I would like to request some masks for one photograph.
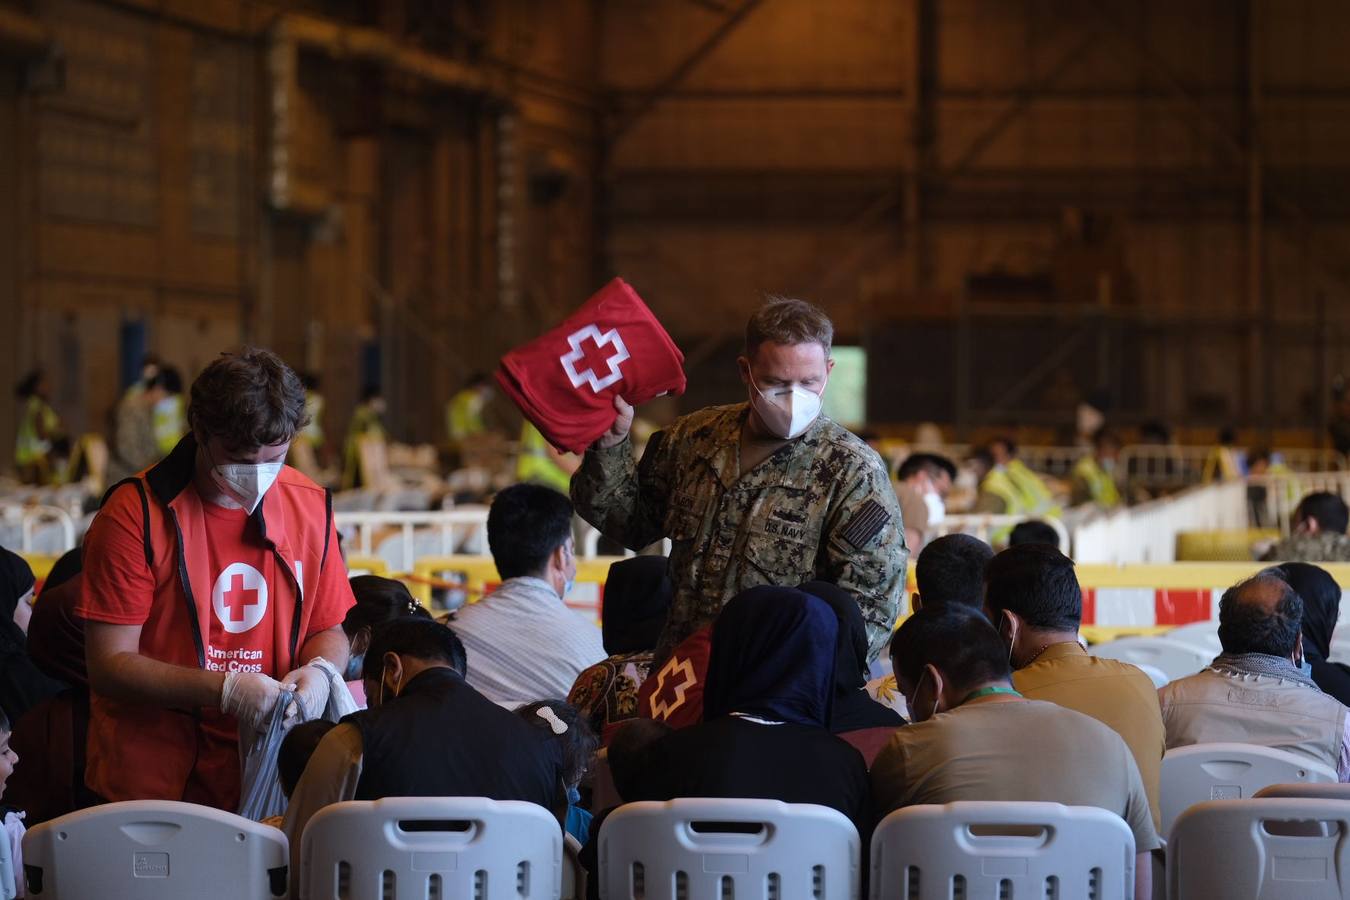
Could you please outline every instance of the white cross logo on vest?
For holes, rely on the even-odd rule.
[[[590,324],[569,335],[568,342],[572,351],[559,358],[574,387],[579,389],[584,384],[589,384],[593,392],[598,393],[623,379],[620,365],[631,357],[615,327],[602,334],[594,324]],[[589,340],[598,349],[609,347],[614,351],[602,361],[609,373],[601,379],[590,365],[578,372],[577,363],[588,363],[587,353],[582,344]]]
[[[247,632],[260,623],[266,613],[268,602],[268,586],[262,574],[248,563],[236,562],[226,567],[217,578],[212,593],[212,602],[215,615],[227,633],[236,634]]]

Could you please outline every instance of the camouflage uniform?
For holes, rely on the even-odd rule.
[[[1283,539],[1264,555],[1263,561],[1296,562],[1350,562],[1350,536],[1333,532],[1320,532],[1316,534],[1296,534]]]
[[[740,441],[748,403],[693,412],[653,437],[640,463],[635,462],[629,441],[608,449],[590,449],[570,486],[577,512],[605,535],[635,550],[668,536],[673,543],[669,566],[676,593],[655,657],[661,661],[678,642],[716,617],[723,605],[742,590],[763,584],[796,585],[816,578],[834,583],[856,595],[867,626],[870,658],[879,654],[895,623],[905,580],[907,558],[901,514],[884,463],[864,442],[822,415],[806,432],[744,475],[740,473]]]

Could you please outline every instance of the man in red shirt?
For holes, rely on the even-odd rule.
[[[310,719],[323,711],[328,695],[328,677],[311,663],[322,657],[343,672],[350,647],[340,625],[353,600],[334,529],[328,492],[284,463],[290,442],[305,424],[304,390],[296,374],[271,352],[250,348],[220,356],[193,383],[188,414],[191,431],[162,462],[111,489],[85,540],[83,584],[77,614],[86,619],[91,708],[86,784],[107,800],[174,799],[236,810],[240,793],[239,736],[262,728],[287,689],[295,689],[293,713]]]

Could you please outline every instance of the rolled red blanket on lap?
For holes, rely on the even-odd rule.
[[[637,406],[663,394],[684,392],[683,354],[636,292],[621,279],[615,278],[556,328],[503,356],[495,379],[522,412],[556,448],[580,454],[611,427],[615,418],[614,397],[620,397]]]

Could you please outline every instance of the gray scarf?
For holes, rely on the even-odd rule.
[[[1216,657],[1209,666],[1216,670],[1255,676],[1273,677],[1301,684],[1319,692],[1322,692],[1310,675],[1287,658],[1258,653],[1229,654],[1225,653]]]

